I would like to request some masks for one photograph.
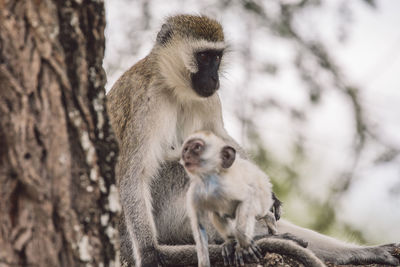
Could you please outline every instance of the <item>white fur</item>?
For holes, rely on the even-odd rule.
[[[163,145],[164,151],[165,152],[164,159],[171,160],[178,160],[180,157],[180,149],[185,139],[192,133],[203,129],[212,130],[223,127],[217,123],[211,124],[209,122],[213,121],[214,117],[219,115],[220,110],[215,110],[215,107],[219,101],[218,96],[215,94],[214,96],[207,98],[202,101],[190,101],[186,103],[182,103],[180,102],[175,105],[168,105],[164,104],[163,107],[165,114],[162,118],[165,131],[159,133],[163,133],[159,140]],[[210,110],[214,110],[214,113],[210,113]],[[175,114],[172,116],[168,114]],[[188,91],[191,88],[187,88]]]

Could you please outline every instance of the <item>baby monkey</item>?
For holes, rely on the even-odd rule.
[[[191,181],[187,194],[187,207],[193,234],[195,240],[198,259],[198,266],[210,266],[208,250],[208,240],[205,228],[205,220],[210,219],[213,225],[224,240],[222,251],[225,265],[243,266],[245,261],[259,261],[262,257],[261,252],[253,240],[256,220],[263,220],[266,224],[270,233],[276,234],[276,223],[274,214],[270,210],[273,204],[272,193],[272,186],[267,175],[251,162],[236,155],[235,149],[227,144],[220,138],[208,131],[201,131],[190,136],[184,143],[180,162],[184,167]]]

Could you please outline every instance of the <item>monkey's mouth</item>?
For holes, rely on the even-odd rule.
[[[211,96],[218,90],[220,85],[219,83],[219,79],[211,79],[213,78],[205,79],[198,74],[194,74],[192,77],[192,87],[197,94],[202,97],[206,98]]]
[[[194,88],[197,94],[202,97],[207,97],[205,98],[212,96],[219,88],[219,82],[212,81],[211,84],[207,84],[201,87]]]
[[[213,89],[209,90],[205,89],[207,90],[204,90],[197,92],[200,96],[205,97],[209,97],[213,95],[216,91],[218,89]]]
[[[186,170],[190,172],[194,172],[199,166],[197,162],[195,162],[185,161],[184,165]]]

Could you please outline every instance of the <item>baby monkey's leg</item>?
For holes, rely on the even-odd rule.
[[[254,213],[254,209],[252,201],[246,201],[239,204],[237,208],[236,217],[236,226],[234,230],[234,234],[237,241],[235,252],[235,262],[236,266],[244,266],[244,262],[259,262],[263,257],[260,250],[253,240],[255,226],[256,220]]]
[[[225,242],[221,245],[222,247],[221,251],[224,263],[224,266],[233,266],[234,262],[234,249],[236,242],[236,241],[233,234],[233,230],[227,219],[222,217],[218,214],[214,212],[214,213],[211,214],[211,220],[214,226]]]

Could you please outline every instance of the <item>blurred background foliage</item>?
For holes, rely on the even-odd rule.
[[[400,2],[365,0],[350,1],[342,0],[285,0],[277,1],[225,0],[189,1],[171,0],[167,1],[157,0],[142,1],[114,0],[106,2],[107,19],[105,68],[108,78],[108,90],[123,72],[149,52],[162,22],[166,16],[181,13],[204,14],[217,18],[224,25],[226,38],[230,45],[226,60],[220,93],[223,104],[225,123],[228,130],[250,153],[252,157],[270,176],[274,185],[274,190],[284,203],[285,217],[296,223],[343,239],[365,243],[393,242],[400,241],[400,181],[400,51],[400,18]]]

